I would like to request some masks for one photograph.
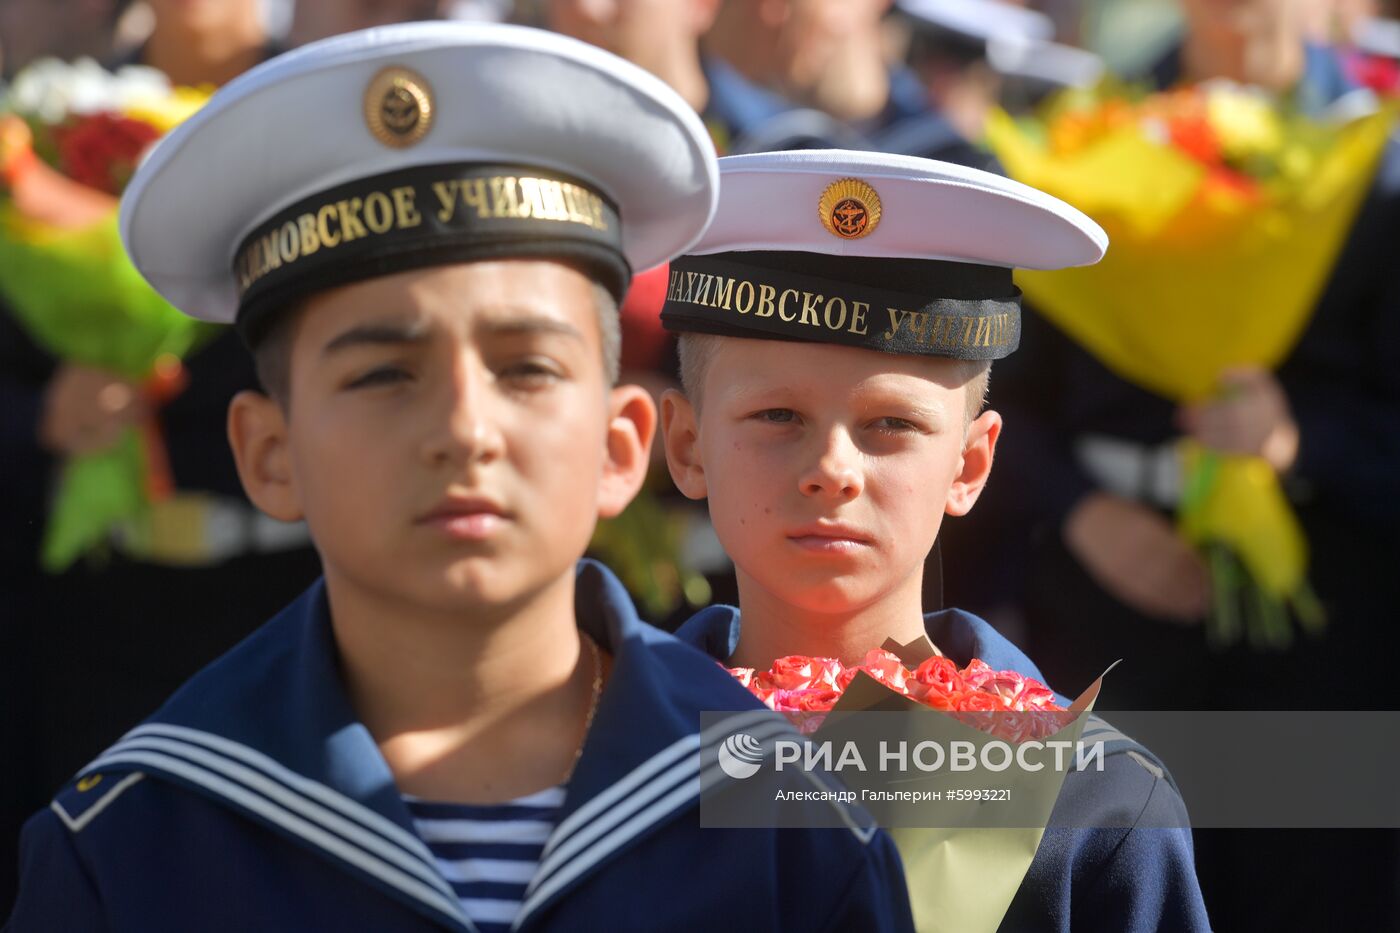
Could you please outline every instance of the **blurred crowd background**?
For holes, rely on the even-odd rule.
[[[1393,134],[1301,336],[1280,366],[1232,371],[1217,397],[1186,407],[1129,382],[1029,305],[1020,352],[995,367],[989,400],[1007,422],[990,487],[971,516],[949,522],[929,564],[928,609],[951,604],[984,615],[1030,653],[1057,689],[1074,694],[1119,657],[1100,704],[1107,709],[1392,709],[1389,674],[1400,640],[1400,152]],[[703,116],[721,154],[812,147],[869,148],[1003,170],[984,140],[993,113],[1029,114],[1055,94],[1113,79],[1150,90],[1222,78],[1253,86],[1318,119],[1338,119],[1382,105],[1400,77],[1400,3],[1357,0],[523,0],[0,0],[0,68],[7,80],[42,58],[153,66],[181,86],[218,86],[281,51],[337,33],[398,21],[443,18],[514,21],[563,32],[628,58],[671,84]],[[79,767],[152,710],[189,675],[247,634],[317,576],[317,558],[300,528],[267,529],[242,496],[224,436],[224,412],[233,393],[256,384],[252,366],[232,333],[215,336],[186,359],[183,390],[157,400],[135,380],[52,356],[0,305],[0,863],[0,917],[9,911],[19,827]],[[1277,475],[1312,547],[1308,579],[1329,620],[1323,633],[1273,645],[1212,645],[1204,631],[1213,603],[1211,568],[1177,531],[1173,516],[1184,494],[1168,453],[1183,435],[1221,452],[1259,456]],[[1395,832],[1198,831],[1198,865],[1217,929],[1400,929],[1400,849]],[[111,447],[126,427],[156,419],[168,450],[174,492],[159,507],[177,542],[135,555],[119,537],[58,573],[41,571],[38,556],[57,477],[67,459]],[[621,571],[647,617],[670,628],[707,602],[735,600],[733,577],[698,505],[674,494],[658,454],[656,475],[636,507],[597,535],[596,551]],[[658,324],[665,272],[639,276],[623,310],[626,376],[659,392],[676,381],[674,345]]]

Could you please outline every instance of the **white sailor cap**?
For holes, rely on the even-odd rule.
[[[1026,38],[1000,38],[987,41],[986,58],[992,68],[1000,74],[1048,90],[1067,87],[1080,88],[1090,87],[1100,81],[1106,70],[1103,60],[1096,54],[1067,45]]]
[[[922,158],[840,150],[813,150],[733,156],[720,159],[721,198],[714,222],[691,254],[673,262],[662,319],[669,330],[747,337],[828,342],[892,352],[981,360],[1005,357],[1020,343],[1020,293],[1012,281],[1013,268],[1053,269],[1097,263],[1107,249],[1107,236],[1095,222],[1068,204],[1028,186],[984,171]]]
[[[995,40],[1016,39],[1046,41],[1052,39],[1055,31],[1053,21],[1043,13],[999,0],[896,0],[896,8],[916,25],[932,28],[966,40],[983,43]]]
[[[609,53],[574,40],[538,30],[493,24],[433,22],[398,25],[337,36],[280,56],[227,84],[205,107],[158,144],[136,173],[123,199],[120,228],[131,259],[155,289],[188,315],[237,325],[251,343],[269,314],[315,291],[409,268],[487,258],[541,256],[578,262],[619,296],[633,273],[665,262],[697,242],[715,209],[718,182],[713,145],[699,118],[680,96],[649,73]]]
[[[1400,60],[1400,21],[1375,17],[1365,17],[1355,23],[1352,30],[1352,41],[1359,50],[1370,55]]]

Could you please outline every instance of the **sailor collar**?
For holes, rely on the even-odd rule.
[[[351,708],[339,668],[323,581],[318,583],[255,634],[188,683],[160,710],[80,772],[79,781],[99,773],[143,773],[172,781],[239,812],[328,859],[450,930],[474,929],[421,839],[374,739]],[[617,855],[694,806],[700,794],[698,714],[701,710],[761,710],[762,706],[709,659],[639,620],[620,582],[601,565],[583,560],[578,567],[576,602],[579,626],[614,655],[614,665],[554,829],[526,896],[517,925],[552,904]]]

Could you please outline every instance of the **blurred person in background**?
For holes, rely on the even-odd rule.
[[[68,60],[83,57],[101,58],[110,52],[114,25],[122,5],[118,0],[0,0],[0,74],[12,76],[37,59],[50,56]]]
[[[1071,339],[1036,314],[1025,315],[1022,353],[997,373],[991,401],[1016,428],[999,448],[1000,482],[989,485],[980,514],[946,529],[944,550],[951,599],[1013,626],[1051,679],[1087,683],[1118,657],[1126,664],[1105,682],[1105,701],[1123,709],[1368,709],[1394,706],[1377,681],[1355,673],[1400,649],[1400,589],[1394,569],[1400,556],[1400,270],[1391,257],[1400,232],[1400,148],[1393,138],[1302,337],[1276,372],[1250,368],[1230,373],[1215,400],[1184,408],[1120,379]],[[1200,625],[1211,601],[1211,578],[1201,557],[1177,534],[1173,514],[1182,493],[1173,445],[1184,434],[1216,450],[1262,457],[1277,471],[1310,543],[1309,581],[1328,612],[1328,625],[1321,639],[1299,638],[1287,651],[1208,650]],[[1397,928],[1395,832],[1213,831],[1197,832],[1198,864],[1211,915],[1221,929]],[[1189,30],[1182,45],[1156,73],[1163,84],[1220,77],[1264,87],[1318,113],[1350,89],[1338,76],[1331,50],[1305,44],[1302,0],[1183,0]]]
[[[329,0],[299,0],[295,3],[288,45],[293,47],[341,33],[401,22],[435,19],[443,12],[440,0]]]
[[[712,72],[735,99],[717,101],[737,137],[774,110],[808,107],[850,124],[877,118],[889,99],[889,78],[881,46],[880,22],[889,0],[725,0],[703,45]]]
[[[1102,62],[1092,53],[1055,43],[1056,23],[1044,13],[1004,0],[897,0],[894,8],[908,35],[906,57],[911,70],[926,90],[930,104],[963,138],[976,142],[983,138],[986,118],[992,109],[1002,106],[1014,113],[1030,107],[1050,92],[1072,86],[1088,86],[1097,82],[1104,72]]]
[[[44,406],[43,386],[54,375],[55,363],[37,350],[0,302],[0,474],[6,486],[0,498],[0,598],[7,610],[0,614],[0,748],[7,749],[7,766],[0,770],[0,915],[8,914],[17,881],[17,837],[24,820],[49,794],[33,752],[41,738],[33,701],[37,687],[33,634],[44,609],[36,584],[38,552],[43,525],[50,456],[39,444],[36,433]],[[110,52],[114,27],[120,11],[118,0],[0,0],[0,75],[11,77],[36,60],[53,55],[64,58],[101,57]],[[13,144],[0,138],[0,197],[8,186]],[[84,393],[95,403],[97,393]],[[99,412],[92,422],[106,420]]]
[[[831,147],[901,152],[980,166],[986,159],[930,108],[922,85],[903,65],[890,63],[884,18],[891,0],[724,0],[710,32],[702,39],[703,61],[711,92],[708,117],[720,126],[729,143],[721,149],[732,152]],[[915,152],[898,148],[898,140],[910,136],[938,140],[935,149]],[[921,132],[910,133],[911,124],[919,124]]]
[[[544,10],[547,28],[589,43],[618,55],[646,69],[670,85],[698,112],[704,113],[709,103],[710,90],[700,59],[700,39],[714,22],[721,0],[546,0]]]
[[[1303,111],[1317,115],[1355,88],[1345,77],[1340,58],[1326,37],[1315,34],[1322,24],[1332,23],[1336,0],[1180,0],[1187,27],[1180,43],[1152,68],[1150,79],[1159,87],[1169,87],[1181,81],[1192,82],[1220,78],[1260,87],[1277,94],[1290,96]]]
[[[225,415],[232,395],[256,384],[253,367],[232,331],[220,334],[184,360],[188,386],[157,412],[170,460],[176,494],[156,507],[155,557],[126,554],[115,540],[107,557],[92,557],[53,577],[45,576],[36,565],[47,497],[66,456],[109,449],[125,428],[150,413],[140,386],[107,372],[53,358],[33,344],[6,309],[0,308],[0,455],[6,482],[3,558],[21,606],[7,637],[23,644],[23,651],[6,655],[27,670],[30,681],[3,702],[7,727],[24,732],[24,753],[11,756],[6,771],[19,799],[6,801],[7,809],[34,810],[81,765],[153,709],[180,683],[254,629],[263,618],[289,601],[316,577],[320,566],[299,525],[268,529],[243,496],[226,438]],[[140,63],[164,71],[177,85],[219,85],[276,52],[263,24],[259,0],[149,0],[153,29],[134,47],[107,61],[109,67]],[[7,913],[14,880],[17,825],[3,825],[0,841],[0,913]],[[217,592],[240,594],[237,599],[210,599]]]
[[[280,51],[268,33],[261,0],[142,0],[150,12],[151,31],[133,48],[119,52],[109,65],[139,64],[155,68],[163,73],[176,85],[194,86],[223,84]]]

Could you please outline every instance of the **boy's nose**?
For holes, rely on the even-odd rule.
[[[827,437],[818,457],[812,465],[799,479],[799,486],[805,496],[823,496],[844,500],[855,499],[863,491],[863,474],[861,468],[861,453],[845,430],[833,429]]]
[[[459,465],[490,462],[502,455],[504,448],[504,437],[492,412],[490,376],[483,365],[464,356],[454,367],[451,378],[446,380],[439,417],[435,419],[436,427],[425,445],[425,457],[430,463],[449,462]]]

